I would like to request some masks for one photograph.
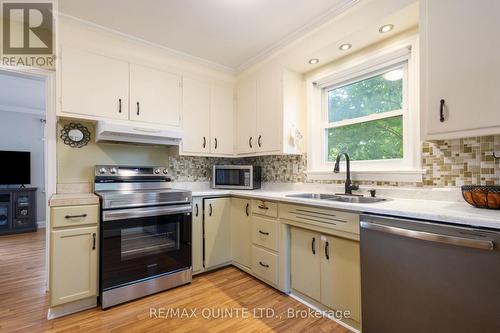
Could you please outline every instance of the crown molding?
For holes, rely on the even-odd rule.
[[[128,34],[121,32],[117,30],[106,27],[93,22],[89,21],[70,15],[66,14],[62,12],[58,12],[58,16],[67,19],[98,29],[114,34],[118,35],[125,38],[141,44],[147,46],[158,48],[172,56],[180,58],[184,60],[204,66],[233,75],[235,74],[235,69],[209,60],[199,57],[174,49]]]
[[[304,37],[309,33],[351,8],[362,0],[344,0],[320,16],[301,27],[272,45],[264,49],[254,56],[244,62],[234,70],[239,73],[255,65]]]

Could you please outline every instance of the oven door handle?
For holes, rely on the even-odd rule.
[[[135,208],[115,210],[103,211],[102,218],[103,222],[110,221],[127,219],[134,218],[147,217],[178,214],[191,213],[192,211],[192,207],[191,203],[186,205],[167,206],[153,207],[149,207]]]

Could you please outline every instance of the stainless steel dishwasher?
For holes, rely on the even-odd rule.
[[[424,332],[455,333],[500,333],[500,231],[496,231],[438,223],[365,214],[361,216],[360,224],[362,292],[362,333],[420,333]]]

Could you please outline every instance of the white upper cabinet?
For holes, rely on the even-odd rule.
[[[186,77],[183,78],[182,118],[184,137],[182,141],[182,152],[186,154],[193,153],[210,153],[210,129],[208,124],[210,124],[210,87],[209,83]]]
[[[237,154],[247,154],[256,152],[256,144],[255,140],[257,119],[257,104],[256,83],[255,79],[247,79],[249,80],[239,82],[237,89]]]
[[[500,134],[500,96],[498,92],[500,85],[500,40],[497,35],[500,30],[500,0],[484,0],[479,3],[468,0],[442,0],[436,1],[426,0],[421,2],[420,28],[422,41],[421,54],[421,101],[423,128],[423,139],[442,139],[481,135]]]
[[[184,136],[180,150],[181,155],[230,156],[234,153],[234,101],[233,86],[230,84],[218,83],[214,83],[208,80],[183,77],[183,84],[182,113]]]
[[[129,115],[128,110],[128,89],[129,73],[128,62],[80,50],[75,48],[63,47],[61,51],[61,75],[60,92],[61,112],[73,115],[87,115],[95,117],[117,119],[128,119]]]
[[[281,72],[268,71],[262,74],[257,78],[257,119],[256,134],[257,152],[266,152],[281,151],[282,143],[283,121],[282,123],[283,109],[282,76]]]
[[[244,78],[238,82],[237,95],[237,153],[241,155],[258,154],[294,154],[301,153],[301,148],[296,141],[290,140],[290,135],[294,135],[296,129],[301,130],[305,125],[304,87],[301,75],[282,69],[270,68],[263,70],[251,77]]]
[[[215,154],[222,154],[226,155],[233,154],[234,150],[234,96],[233,87],[214,84],[211,86],[210,103],[210,114],[211,152]]]
[[[180,126],[180,116],[181,96],[180,83],[181,77],[176,74],[134,64],[130,64],[130,120],[158,124],[174,126]]]

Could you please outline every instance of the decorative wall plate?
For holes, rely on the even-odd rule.
[[[90,140],[90,132],[87,127],[83,126],[82,124],[76,123],[69,123],[62,128],[60,137],[65,144],[73,148],[81,148],[87,145]]]

